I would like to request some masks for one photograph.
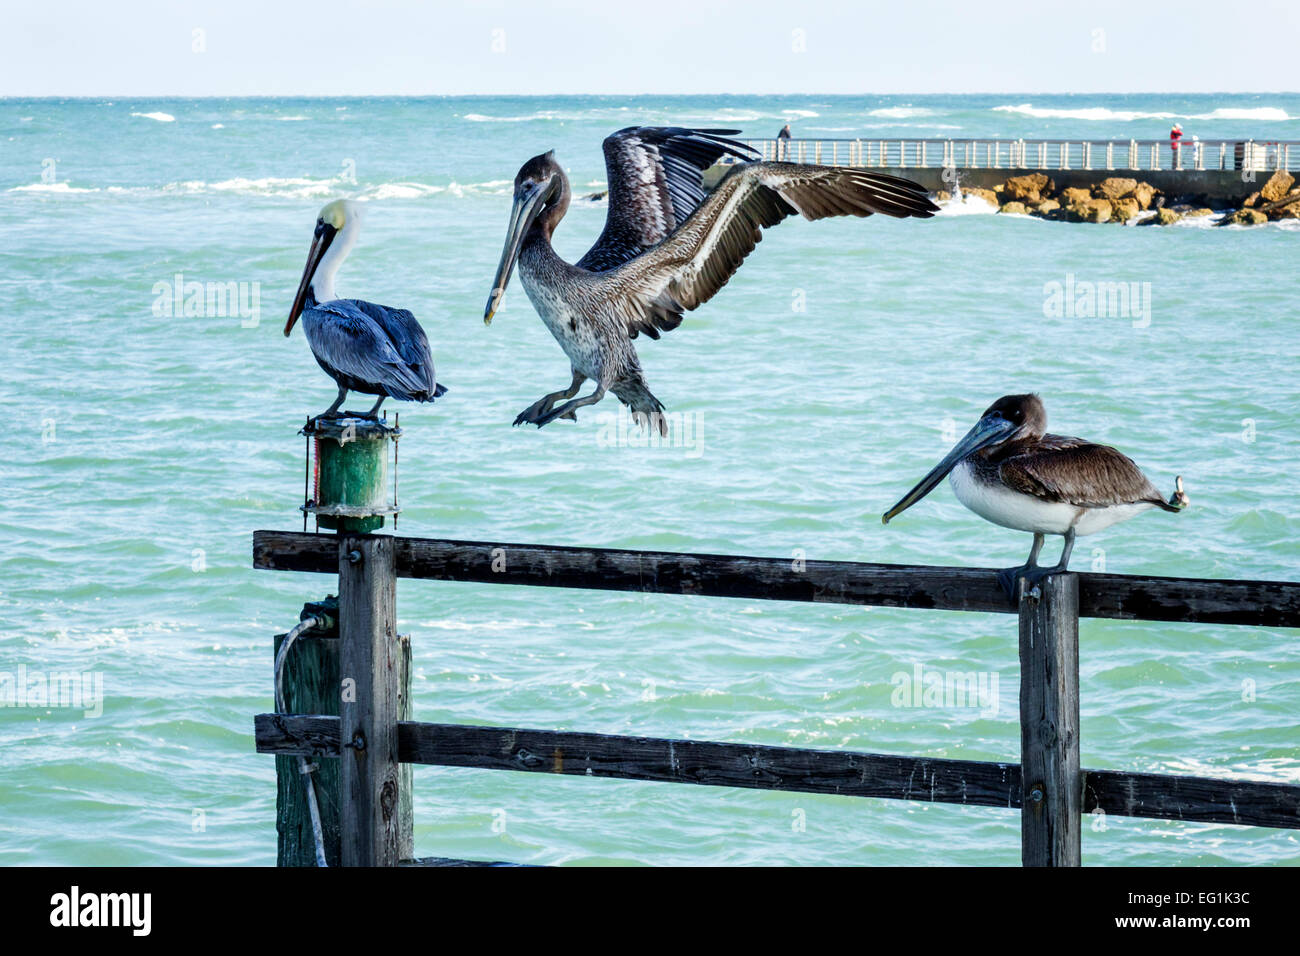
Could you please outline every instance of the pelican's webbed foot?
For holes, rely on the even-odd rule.
[[[599,386],[590,395],[568,401],[562,405],[534,419],[533,423],[540,428],[557,419],[567,419],[577,422],[576,409],[594,404],[602,400],[606,392],[605,386]]]
[[[547,394],[519,414],[513,422],[513,426],[529,423],[537,424],[539,428],[552,418],[547,417],[558,400],[571,399],[576,396],[582,383],[586,380],[586,376],[574,369],[570,387]],[[555,417],[565,418],[576,422],[576,414],[569,410]]]
[[[1028,582],[1032,584],[1048,573],[1056,569],[1043,569],[1037,565],[1037,559],[1045,540],[1043,534],[1035,532],[1033,544],[1030,554],[1025,564],[1021,566],[997,571],[997,580],[1013,604],[1018,602],[1018,579],[1023,578]]]
[[[1067,571],[1076,536],[1075,528],[1069,528],[1064,535],[1065,542],[1061,557],[1056,565],[1044,568],[1037,565],[1037,559],[1044,541],[1043,533],[1035,533],[1033,547],[1026,563],[1023,567],[1001,570],[997,575],[999,582],[1013,603],[1018,603],[1019,597],[1017,580],[1023,578],[1028,586],[1033,586],[1047,576]]]
[[[551,410],[557,399],[556,394],[544,396],[517,415],[512,426],[530,423],[537,424],[539,419]]]
[[[1014,603],[1018,600],[1018,578],[1027,577],[1029,572],[1034,569],[1027,566],[1021,566],[997,571],[997,579],[1007,597]]]

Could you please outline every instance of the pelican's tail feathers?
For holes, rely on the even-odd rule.
[[[657,430],[662,437],[668,437],[668,426],[662,403],[654,396],[642,382],[617,385],[611,390],[630,409],[633,419],[641,427]]]

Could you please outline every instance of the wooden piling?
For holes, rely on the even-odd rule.
[[[339,716],[341,698],[338,626],[327,632],[313,631],[300,637],[285,661],[284,690],[287,713]],[[305,788],[296,757],[277,755],[277,865],[285,867],[313,867],[317,865],[314,839]],[[308,755],[315,769],[312,775],[321,818],[327,866],[334,867],[341,863],[340,809],[340,765],[337,746],[327,755],[318,750]],[[399,635],[398,681],[400,721],[410,721],[413,717],[410,695],[410,635]],[[400,765],[399,813],[405,822],[399,823],[399,833],[410,835],[412,828],[412,764]],[[408,843],[403,845],[402,859],[410,858],[413,849]],[[285,635],[275,635],[274,648],[277,655]]]
[[[310,633],[299,638],[285,660],[283,681],[286,711],[291,714],[339,715],[339,644],[336,630],[327,634]],[[277,783],[277,865],[284,867],[316,867],[315,843],[305,787],[296,756],[277,756],[275,760]],[[317,766],[313,776],[324,838],[326,862],[330,867],[340,864],[339,763],[337,757],[312,756],[308,759]],[[274,653],[278,653],[285,634],[275,636]]]
[[[393,866],[412,855],[411,814],[402,812],[402,774],[398,760],[397,728],[403,701],[399,676],[403,656],[395,625],[395,571],[393,542],[391,537],[344,535],[338,541],[342,756],[340,760],[341,817],[341,858],[343,866]]]
[[[1022,820],[1022,863],[1026,866],[1081,866],[1082,782],[1080,771],[1078,645],[1079,579],[1074,573],[1050,575],[1031,587],[1020,583],[1019,622]]]

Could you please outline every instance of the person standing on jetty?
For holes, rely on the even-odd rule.
[[[1181,125],[1175,122],[1170,131],[1170,145],[1172,162],[1170,168],[1177,169],[1181,169],[1180,156],[1180,142],[1183,135]]]
[[[787,122],[777,135],[777,161],[788,160],[790,149],[789,142],[792,137],[790,126]]]

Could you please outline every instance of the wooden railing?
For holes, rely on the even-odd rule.
[[[1174,150],[1169,139],[1122,140],[1000,139],[799,139],[745,140],[765,160],[839,165],[898,168],[1006,168],[1044,170],[1175,170],[1264,171],[1300,169],[1300,141],[1219,141],[1185,140]]]
[[[404,538],[261,531],[254,534],[253,561],[256,568],[338,574],[338,674],[348,675],[355,691],[338,702],[339,714],[261,714],[254,719],[258,752],[338,759],[339,844],[331,853],[346,866],[412,863],[409,779],[404,763],[929,801],[1020,810],[1024,865],[1080,865],[1082,814],[1096,811],[1127,816],[1300,829],[1300,785],[1080,768],[1078,622],[1083,617],[1300,628],[1300,583],[1064,573],[1049,576],[1010,603],[991,570],[783,559]],[[1021,762],[978,761],[473,725],[421,723],[402,718],[409,701],[403,645],[396,637],[395,580],[400,577],[466,582],[1017,614],[1019,619]]]

